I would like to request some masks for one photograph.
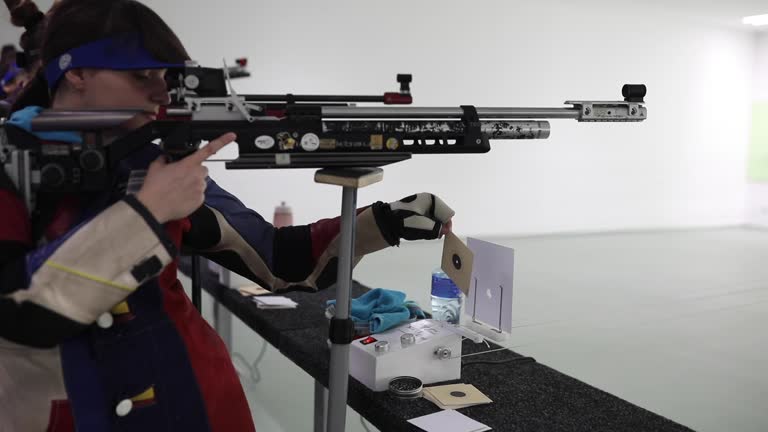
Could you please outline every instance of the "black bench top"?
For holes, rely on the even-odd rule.
[[[462,380],[447,382],[472,384],[489,397],[494,403],[457,410],[462,413],[491,427],[495,431],[632,431],[690,431],[690,429],[534,361],[521,361],[499,364],[469,364],[478,360],[489,361],[503,360],[523,356],[510,350],[503,350],[480,356],[473,356],[462,359]],[[296,309],[270,310],[258,309],[254,302],[237,291],[218,283],[218,278],[203,267],[202,288],[303,370],[327,387],[330,353],[327,341],[328,322],[324,314],[326,301],[335,298],[335,288],[313,293],[295,291],[283,294],[300,304]],[[350,376],[347,404],[382,431],[421,431],[406,420],[436,412],[440,409],[426,399],[400,400],[392,397],[386,392],[374,392]],[[463,340],[462,354],[466,354],[499,348]],[[368,288],[354,281],[352,299],[362,295]],[[180,268],[187,275],[191,267],[188,259],[181,259]]]

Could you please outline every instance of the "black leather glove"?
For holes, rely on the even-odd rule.
[[[452,219],[455,213],[445,202],[438,197],[430,193],[419,193],[388,204],[379,201],[373,205],[374,216],[382,234],[391,246],[399,245],[400,239],[410,240],[431,239],[439,238],[443,225]]]

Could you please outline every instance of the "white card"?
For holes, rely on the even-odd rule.
[[[253,300],[260,306],[275,308],[292,308],[297,306],[297,303],[290,299],[286,297],[278,296],[259,296],[257,297],[253,297]]]
[[[512,322],[512,308],[514,249],[473,238],[468,238],[467,244],[474,254],[473,270],[470,285],[470,291],[467,297],[467,314],[477,321],[506,332],[511,332]]]
[[[408,420],[411,423],[427,432],[479,432],[490,431],[491,428],[464,415],[454,410],[444,410],[439,412]]]

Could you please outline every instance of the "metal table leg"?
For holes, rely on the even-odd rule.
[[[218,301],[214,301],[213,310],[213,314],[214,328],[221,338],[231,353],[233,348],[232,333],[232,313]]]
[[[325,388],[318,380],[315,381],[314,404],[314,425],[313,432],[326,432],[327,412],[328,391]]]

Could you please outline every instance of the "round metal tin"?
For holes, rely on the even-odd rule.
[[[422,381],[417,378],[409,376],[401,376],[392,379],[389,384],[389,393],[393,396],[400,399],[416,399],[422,397],[423,387]]]

